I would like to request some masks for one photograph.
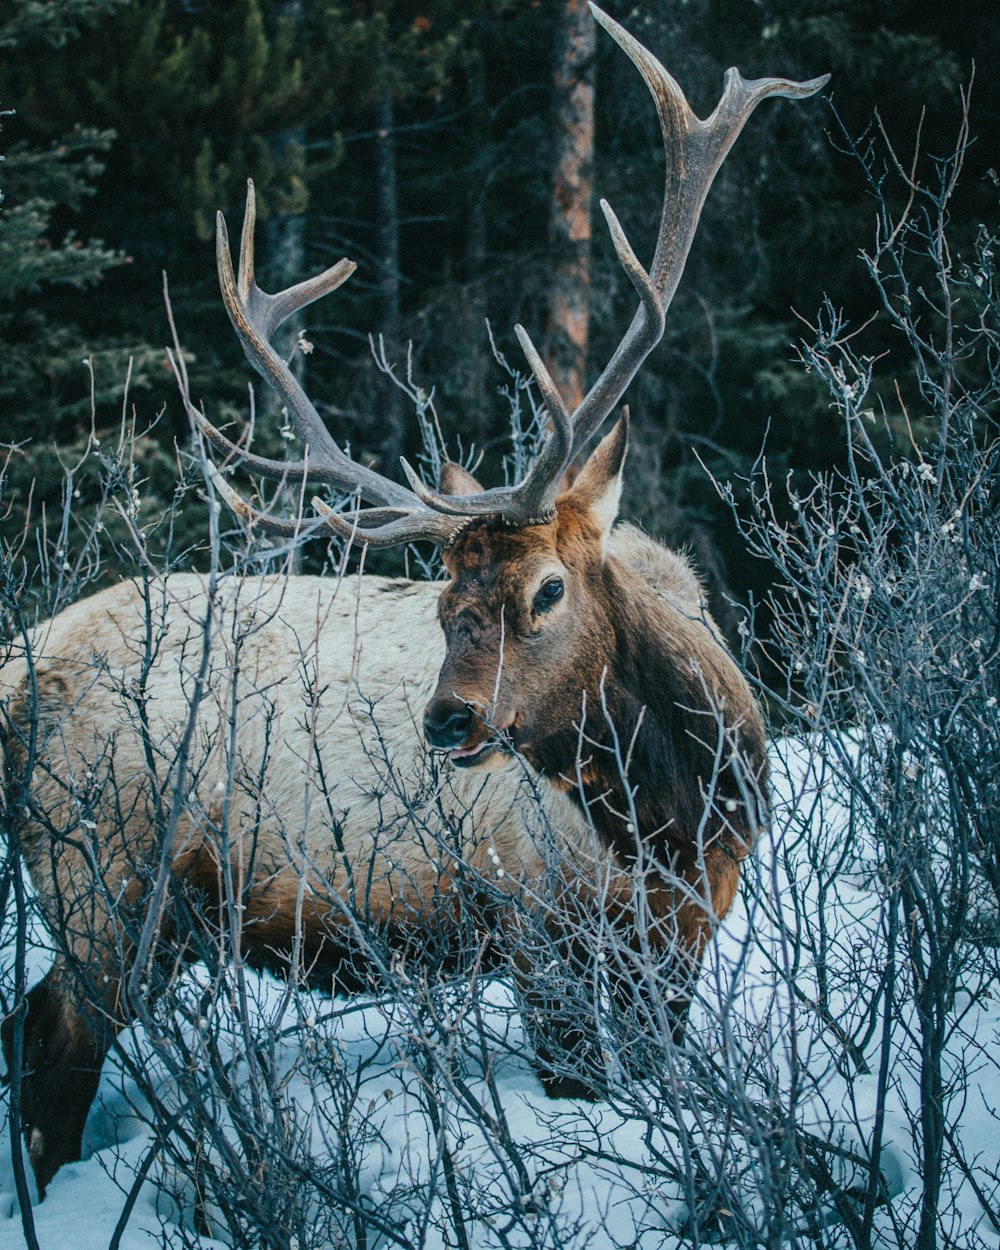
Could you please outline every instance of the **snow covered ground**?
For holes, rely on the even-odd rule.
[[[450,1087],[421,1070],[420,1020],[403,1004],[303,998],[289,1006],[280,983],[264,975],[250,981],[261,1013],[289,1024],[275,1062],[290,1077],[285,1092],[312,1158],[336,1153],[338,1118],[346,1101],[350,1107],[358,1202],[416,1247],[456,1245],[451,1195],[459,1194],[468,1246],[665,1247],[691,1243],[691,1196],[664,1165],[692,1142],[720,1150],[720,1166],[742,1193],[742,1215],[718,1201],[700,1235],[723,1246],[739,1239],[727,1231],[726,1219],[768,1218],[768,1143],[730,1141],[715,1125],[699,1125],[698,1098],[677,1113],[687,1124],[679,1134],[661,1095],[634,1090],[626,1097],[596,1104],[547,1100],[525,1056],[528,1048],[506,984],[496,980],[483,991],[480,1036],[494,1039],[485,1078],[482,1068]],[[852,1170],[864,1185],[863,1161],[875,1130],[880,1061],[884,1054],[891,1074],[881,1130],[884,1197],[873,1214],[889,1245],[907,1245],[922,1184],[912,1122],[921,1105],[912,1020],[901,1016],[885,1039],[874,1017],[865,1050],[868,1072],[846,1062],[838,1029],[852,1033],[870,996],[852,976],[870,975],[880,913],[877,879],[866,873],[863,852],[841,863],[846,816],[800,742],[774,752],[778,810],[774,844],[762,847],[741,906],[733,910],[706,970],[689,1030],[708,1047],[724,1085],[743,1060],[757,1075],[735,1085],[740,1123],[752,1125],[764,1070],[806,1134],[833,1146],[829,1166],[842,1191],[850,1191]],[[154,1141],[143,1098],[118,1061],[110,1060],[86,1128],[84,1160],[60,1170],[32,1217],[41,1250],[103,1250],[112,1243],[128,1193]],[[1000,1152],[1000,1001],[971,989],[958,995],[945,1066],[963,1086],[949,1104],[972,1179],[953,1166],[946,1177],[942,1223],[956,1246],[997,1245],[998,1232],[985,1209],[999,1210],[996,1178]],[[176,1158],[157,1158],[119,1236],[123,1250],[224,1245],[223,1220],[210,1203],[200,1204]],[[0,1248],[14,1250],[25,1244],[14,1184],[9,1130],[0,1139]],[[822,986],[830,1010],[824,1026],[808,1006],[817,998],[816,925],[803,925],[803,912],[822,907],[824,955],[835,975]],[[831,1199],[810,1212],[822,1245],[851,1244]],[[344,1075],[336,1088],[318,1086],[307,1050],[311,1043]],[[315,1245],[355,1244],[349,1218],[338,1212]],[[149,1054],[138,1029],[123,1039],[127,1054]],[[42,947],[31,952],[33,977],[45,967]],[[170,1081],[162,1076],[161,1096],[170,1104]],[[691,1064],[677,1072],[706,1072],[705,1065]],[[470,1007],[456,990],[455,1012]],[[393,1245],[389,1235],[367,1244]]]

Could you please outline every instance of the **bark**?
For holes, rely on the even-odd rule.
[[[376,102],[376,171],[377,189],[376,252],[380,301],[380,325],[382,333],[388,337],[398,332],[400,317],[400,256],[395,127],[395,108],[391,87],[385,84],[383,71],[383,85]],[[380,63],[385,64],[384,50],[380,55]]]
[[[481,49],[478,45],[466,68],[467,118],[472,150],[477,154],[476,181],[470,192],[465,241],[464,278],[459,305],[455,311],[459,343],[464,346],[456,366],[461,393],[465,402],[470,437],[476,442],[485,441],[489,434],[486,414],[491,410],[486,397],[495,384],[493,371],[495,366],[487,350],[487,267],[489,235],[488,205],[491,167],[483,158],[489,147],[491,136],[491,119],[487,96],[486,64]]]
[[[272,210],[264,228],[264,267],[273,289],[283,289],[305,278],[305,220],[301,211],[283,211],[281,205],[282,192],[292,204],[299,198],[293,186],[283,187],[279,184],[271,193]],[[303,380],[303,359],[301,353],[292,354],[302,329],[302,318],[297,313],[274,336],[275,346],[299,381]],[[306,137],[303,125],[272,134],[269,142],[273,153],[275,168],[281,169],[286,149],[293,144],[303,145]],[[273,18],[291,22],[300,30],[303,23],[303,0],[284,0],[276,8]],[[278,400],[269,387],[261,396],[261,412],[266,421],[282,421]],[[293,452],[293,458],[299,458],[300,452]]]
[[[375,106],[376,239],[375,248],[379,294],[378,332],[384,337],[390,359],[401,357],[403,346],[400,341],[401,302],[399,212],[395,123],[395,104],[390,76],[387,50],[383,43],[377,51],[380,87]],[[391,475],[395,472],[404,449],[406,415],[404,397],[396,387],[390,385],[387,389],[382,416],[385,430],[380,449],[383,470]]]
[[[589,333],[591,242],[592,175],[594,136],[594,56],[596,45],[596,27],[585,0],[565,0],[563,20],[557,34],[554,71],[555,105],[552,211],[550,236],[555,256],[547,340],[547,364],[568,405],[574,409],[583,398]]]
[[[264,230],[264,247],[265,267],[270,285],[275,291],[293,285],[307,276],[305,272],[305,217],[300,213],[286,213],[277,208],[268,218]],[[303,327],[301,314],[297,313],[275,333],[273,341],[282,358],[288,361],[290,369],[299,381],[303,380],[303,354],[294,350]],[[302,141],[304,134],[299,127],[293,132],[285,132],[272,138],[272,146],[278,154],[289,141]],[[279,404],[274,392],[267,388],[266,396],[262,395],[261,407],[266,418],[279,416]]]
[[[475,150],[481,152],[490,141],[490,113],[487,98],[487,85],[484,58],[478,45],[467,67],[468,124],[471,129]],[[469,282],[474,285],[482,278],[486,267],[488,228],[486,207],[488,182],[484,177],[470,201],[470,210],[466,240],[466,271]]]

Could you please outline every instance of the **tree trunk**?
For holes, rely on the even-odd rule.
[[[378,50],[379,79],[381,84],[375,107],[376,236],[375,251],[380,300],[378,332],[384,338],[389,360],[401,361],[402,346],[399,341],[401,303],[399,217],[395,125],[395,107],[386,46],[382,43]],[[380,447],[383,470],[391,475],[395,472],[404,449],[406,414],[403,392],[389,384],[382,416],[385,433]]]
[[[484,57],[477,42],[466,68],[466,77],[469,125],[475,150],[480,154],[490,142],[490,113],[487,96],[487,83]],[[465,247],[467,280],[475,285],[482,279],[486,265],[488,230],[486,208],[488,180],[484,177],[477,180],[477,189],[470,199],[470,208]]]
[[[592,170],[594,141],[594,57],[596,45],[596,27],[585,0],[564,0],[564,16],[557,33],[554,72],[555,105],[554,116],[554,151],[552,209],[550,236],[555,257],[547,338],[547,362],[554,379],[571,410],[577,406],[585,394],[585,373],[588,344],[591,249]]]
[[[304,126],[297,126],[271,135],[269,141],[275,169],[281,171],[285,167],[286,177],[270,189],[271,210],[264,228],[263,266],[273,289],[283,289],[305,278],[305,187],[288,148],[304,149],[306,135]],[[302,319],[297,313],[276,332],[273,342],[281,357],[288,361],[293,373],[301,383],[304,371],[302,353],[293,351],[302,331]],[[275,9],[269,34],[274,38],[279,21],[290,22],[300,31],[303,24],[303,0],[283,0]],[[278,428],[270,423],[280,420],[281,426],[285,424],[277,397],[268,386],[261,393],[261,414],[268,423],[268,431]],[[301,451],[293,452],[293,457],[299,459]]]
[[[301,281],[305,276],[305,216],[300,212],[286,212],[279,205],[269,215],[264,228],[264,267],[272,289],[283,289]],[[299,381],[303,380],[303,355],[294,349],[303,328],[301,314],[295,313],[274,335],[273,342],[281,357],[287,361],[291,370]],[[301,127],[272,137],[271,146],[280,162],[281,153],[290,142],[304,142],[304,132]],[[262,409],[267,416],[278,416],[278,399],[269,386],[262,394]],[[301,456],[298,451],[293,458]]]
[[[487,81],[485,60],[478,41],[466,66],[467,122],[476,163],[469,191],[469,205],[465,239],[464,276],[459,306],[455,311],[455,321],[460,349],[455,367],[469,425],[468,434],[477,443],[485,442],[489,435],[487,395],[495,388],[495,364],[487,351],[487,261],[489,234],[488,205],[492,166],[487,156],[491,139],[491,121],[487,95]]]

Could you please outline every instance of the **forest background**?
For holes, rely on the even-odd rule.
[[[571,394],[597,375],[628,323],[636,300],[599,221],[597,196],[609,199],[643,260],[653,248],[662,184],[662,146],[644,85],[576,0],[238,0],[224,4],[186,0],[8,0],[0,5],[0,190],[0,441],[10,458],[3,529],[11,536],[61,510],[64,474],[96,437],[117,440],[123,410],[136,425],[140,527],[171,511],[189,426],[162,348],[169,335],[162,292],[164,274],[195,396],[215,424],[243,428],[250,375],[219,299],[212,240],[215,209],[223,209],[235,233],[250,176],[259,194],[258,271],[266,290],[287,286],[347,255],[360,263],[354,279],[295,324],[284,347],[338,440],[393,474],[398,456],[420,451],[411,402],[374,364],[369,336],[382,336],[387,358],[412,376],[434,399],[453,456],[479,448],[491,483],[509,439],[508,376],[492,355],[487,320],[500,353],[519,364],[512,326],[524,323]],[[955,266],[995,214],[1000,113],[1000,27],[991,0],[948,6],[928,0],[683,0],[638,4],[608,0],[605,7],[666,63],[701,116],[712,110],[729,64],[748,77],[833,75],[823,102],[767,104],[741,138],[710,195],[664,341],[628,394],[635,425],[624,511],[673,544],[691,547],[727,624],[726,598],[762,594],[769,570],[748,560],[708,474],[738,483],[764,447],[773,481],[838,466],[845,452],[842,425],[795,351],[825,296],[856,326],[874,317],[866,342],[876,359],[872,395],[886,406],[878,437],[906,441],[922,420],[919,393],[897,395],[896,339],[880,318],[857,253],[870,242],[874,212],[862,168],[849,149],[882,129],[907,165],[919,139],[921,176],[954,147],[963,87],[972,82],[972,145],[951,210]],[[203,504],[189,495],[170,526],[175,559],[197,567],[206,530]],[[274,456],[290,443],[281,412],[261,393],[254,449]],[[81,534],[102,490],[100,459],[91,455],[73,481]],[[27,563],[44,559],[43,543],[22,549]],[[113,551],[100,576],[117,575]]]

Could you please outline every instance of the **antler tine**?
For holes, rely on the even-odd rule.
[[[359,509],[351,513],[337,513],[319,498],[313,498],[312,503],[325,523],[340,536],[376,548],[387,548],[422,539],[446,547],[462,527],[462,523],[439,512],[422,508],[415,512],[404,512],[391,508],[373,508],[363,511]]]
[[[639,293],[642,302],[619,348],[573,415],[574,457],[617,404],[646,356],[662,336],[665,316],[680,281],[704,202],[720,165],[757,104],[771,96],[805,98],[818,92],[829,80],[829,75],[802,82],[778,78],[745,81],[735,68],[726,72],[722,98],[708,121],[701,121],[692,111],[679,85],[657,59],[610,16],[591,2],[592,15],[628,55],[643,76],[656,104],[667,158],[663,209],[653,262],[649,273],[643,270],[609,207],[602,203],[619,259]]]
[[[570,463],[573,453],[573,428],[570,414],[555,384],[527,332],[521,325],[515,325],[515,332],[543,399],[553,425],[552,433],[522,485],[520,498],[523,511],[529,518],[544,515],[552,510],[562,474]]]
[[[460,526],[440,513],[421,507],[406,510],[387,507],[377,507],[349,514],[337,513],[318,497],[311,501],[318,515],[311,517],[285,518],[277,517],[249,503],[225,479],[215,465],[208,460],[208,471],[213,487],[232,512],[249,527],[255,527],[274,536],[298,541],[317,536],[323,529],[332,529],[338,536],[375,547],[390,547],[403,543],[424,540],[443,545],[447,544]]]
[[[216,492],[236,516],[248,526],[255,526],[270,534],[289,539],[300,538],[321,527],[323,523],[322,518],[278,518],[252,505],[230,486],[216,466],[208,459],[206,463],[208,475]]]
[[[342,285],[356,270],[357,264],[345,257],[326,270],[283,291],[272,294],[264,292],[257,284],[255,278],[255,243],[256,203],[255,188],[252,179],[247,179],[247,196],[241,235],[237,292],[239,298],[252,313],[257,330],[268,341],[277,329],[296,312]],[[225,222],[220,212],[217,216],[225,233]]]
[[[221,212],[217,216],[217,262],[221,292],[229,317],[249,361],[282,399],[306,446],[309,471],[322,475],[322,481],[356,491],[369,502],[408,510],[419,502],[408,489],[355,462],[340,450],[299,383],[269,341],[270,335],[295,311],[336,288],[354,272],[355,264],[346,258],[316,277],[274,295],[262,291],[255,281],[253,241],[255,218],[255,198],[252,183],[248,183],[248,194],[239,265],[239,283],[234,274],[226,224]],[[282,475],[290,480],[301,478],[304,461],[286,466]]]

